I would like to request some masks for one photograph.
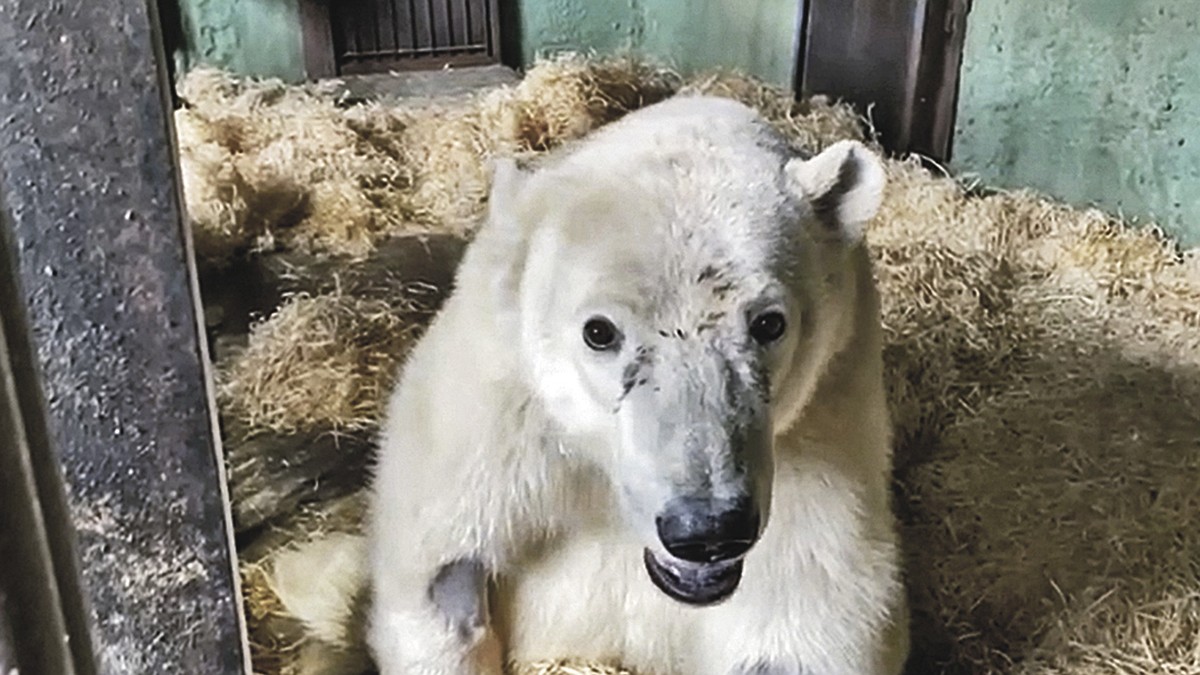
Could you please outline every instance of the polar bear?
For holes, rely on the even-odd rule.
[[[371,491],[366,552],[370,591],[365,638],[381,675],[493,675],[505,662],[574,657],[621,664],[641,675],[897,675],[908,653],[908,621],[890,491],[890,435],[882,375],[880,309],[862,229],[878,208],[885,179],[880,160],[859,142],[841,141],[813,157],[797,152],[753,110],[732,100],[697,95],[677,97],[634,112],[531,168],[498,162],[486,220],[463,258],[452,295],[406,362],[387,409]]]

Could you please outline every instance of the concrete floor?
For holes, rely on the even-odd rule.
[[[514,84],[520,81],[520,74],[504,65],[488,65],[421,71],[395,71],[387,73],[343,76],[335,79],[342,84],[336,89],[336,95],[345,100],[395,101],[402,99],[440,99],[469,95],[500,86]]]

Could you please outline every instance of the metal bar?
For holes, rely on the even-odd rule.
[[[455,0],[442,0],[445,13],[446,36],[449,45],[457,45],[457,36],[455,31],[454,10],[456,4]]]
[[[337,8],[341,26],[341,32],[343,39],[342,49],[347,53],[357,52],[360,48],[355,19],[351,6],[343,3],[338,3]]]
[[[390,34],[390,45],[394,48],[401,48],[399,37],[397,4],[396,0],[384,0],[383,5],[387,7],[386,18],[387,29]]]
[[[343,4],[352,18],[351,28],[355,42],[355,52],[362,51],[377,51],[379,47],[376,30],[378,22],[375,13],[376,0],[352,0]]]
[[[793,66],[792,79],[793,91],[797,94],[808,91],[806,80],[807,71],[806,66],[809,41],[811,5],[812,0],[799,0],[799,13],[797,19],[796,35],[793,41]]]
[[[346,75],[375,73],[388,70],[431,70],[448,66],[457,67],[464,67],[488,65],[495,63],[493,57],[485,53],[480,52],[473,54],[442,56],[431,56],[411,58],[389,58],[367,59],[359,61],[346,61],[341,71]]]
[[[465,35],[466,36],[464,41],[468,43],[472,42],[475,38],[473,34],[472,9],[471,8],[472,3],[471,0],[464,0],[464,7]]]
[[[401,49],[417,47],[416,22],[414,0],[397,0],[397,8],[396,19],[398,28],[402,33],[398,36],[397,47]],[[401,38],[408,38],[406,41]]]
[[[92,619],[94,648],[101,673],[246,673],[249,666],[222,465],[189,231],[185,228],[162,48],[153,1],[111,0],[103,3],[0,0],[0,187],[18,254],[18,268],[41,376],[49,439],[61,464],[80,565],[82,591]]]
[[[409,29],[411,37],[411,41],[410,46],[414,48],[418,46],[416,0],[407,0],[409,23]]]
[[[343,56],[348,59],[358,59],[388,57],[395,57],[400,58],[414,56],[450,54],[455,53],[481,53],[486,51],[487,44],[478,44],[474,45],[468,45],[430,48],[348,53]]]
[[[412,10],[413,32],[414,39],[413,46],[420,48],[433,46],[432,17],[428,0],[410,0],[410,6]]]
[[[435,4],[435,0],[426,0],[429,21],[428,26],[430,41],[430,45],[437,48],[439,45],[435,28],[436,19]]]
[[[370,28],[373,34],[375,49],[382,49],[384,45],[380,28],[381,23],[378,11],[374,11],[373,14]],[[376,3],[376,9],[387,4],[387,0],[384,0]],[[368,15],[364,11],[364,16]]]
[[[486,0],[487,28],[487,34],[486,41],[488,45],[488,53],[494,60],[499,61],[504,57],[501,47],[501,39],[500,20],[498,4],[498,0]],[[519,31],[516,31],[515,40],[519,35]]]

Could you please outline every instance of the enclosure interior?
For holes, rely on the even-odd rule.
[[[894,496],[900,514],[914,625],[913,672],[1088,672],[1107,663],[1117,672],[1149,662],[1186,671],[1195,666],[1199,606],[1194,595],[1200,443],[1200,263],[1151,228],[1133,228],[1098,210],[1071,208],[1026,191],[994,191],[945,176],[911,158],[891,158],[884,206],[867,233],[883,298],[886,377],[895,430]],[[254,659],[259,672],[282,672],[303,646],[302,634],[272,593],[272,555],[294,542],[358,531],[373,432],[399,364],[452,287],[454,267],[486,207],[490,156],[533,157],[658,99],[698,91],[733,97],[756,107],[797,146],[813,152],[841,138],[868,138],[869,129],[850,106],[805,98],[736,73],[688,75],[639,60],[566,56],[536,64],[520,82],[447,98],[355,100],[333,83],[300,86],[244,81],[208,69],[190,72],[179,91],[188,105],[175,112],[184,188],[200,269]],[[545,664],[521,664],[530,672],[557,672]],[[583,664],[598,673],[620,664]]]

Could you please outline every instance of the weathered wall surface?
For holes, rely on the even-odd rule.
[[[1200,3],[1171,0],[976,0],[969,17],[954,154],[954,168],[979,174],[986,182],[1007,187],[1030,186],[1079,205],[1092,203],[1127,216],[1156,220],[1189,243],[1200,243],[1200,200],[1191,196],[1200,174]],[[661,58],[686,71],[720,66],[737,68],[783,86],[792,85],[796,29],[801,2],[796,0],[505,0],[507,43],[519,63],[530,64],[537,54],[589,48],[604,53],[628,48]],[[188,42],[182,67],[208,62],[243,74],[304,79],[298,0],[179,0]]]
[[[299,81],[305,78],[298,0],[178,0],[186,42],[184,51],[178,57],[183,70],[202,64],[220,67],[245,75],[279,77],[289,81]]]
[[[794,63],[794,42],[801,3],[797,0],[608,0],[522,0],[519,4],[520,55],[523,63],[529,63],[539,54],[565,50],[593,49],[603,53],[624,49],[632,49],[662,59],[685,71],[718,67],[736,68],[782,86],[791,86]]]
[[[960,170],[977,172],[988,182],[1004,186],[1030,186],[1077,204],[1094,203],[1107,210],[1159,222],[1187,243],[1200,244],[1200,56],[1200,3],[1174,0],[976,0],[969,17],[953,163]]]
[[[794,43],[800,3],[796,0],[702,0],[695,2],[674,0],[504,0],[501,8],[517,20],[504,22],[519,33],[515,40],[506,35],[505,43],[516,46],[515,62],[530,64],[538,54],[566,50],[592,49],[604,53],[630,48],[665,60],[686,71],[722,66],[737,68],[783,86],[791,86],[794,63]],[[179,0],[187,45],[180,58],[183,70],[199,64],[212,64],[244,74],[281,77],[291,81],[305,78],[298,0]]]
[[[506,46],[516,46],[513,61],[528,65],[539,54],[565,50],[594,50],[605,53],[629,48],[667,61],[685,71],[718,67],[737,68],[783,86],[791,86],[794,63],[794,45],[800,0],[577,0],[502,0],[502,11],[509,14],[506,26],[519,34],[505,37]],[[179,59],[183,70],[199,64],[211,64],[245,74],[299,80],[305,77],[298,0],[179,0],[187,44]]]

